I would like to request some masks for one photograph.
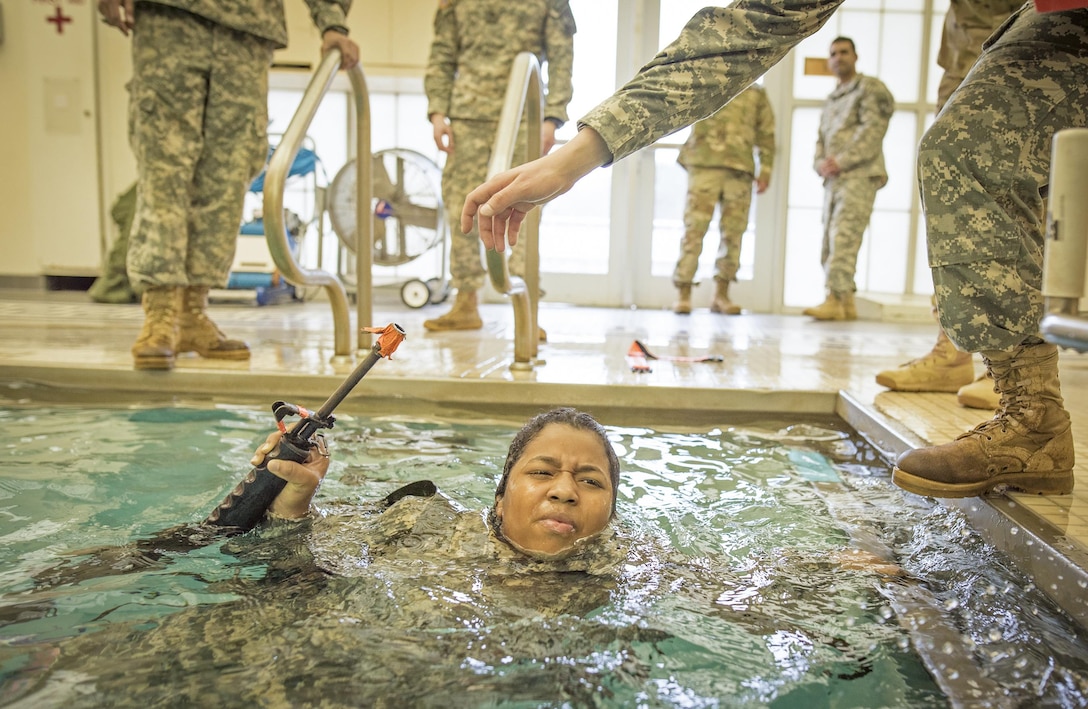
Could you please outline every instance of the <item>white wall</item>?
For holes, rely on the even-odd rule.
[[[99,22],[93,1],[57,0],[57,4],[19,0],[0,0],[5,35],[0,53],[0,276],[97,275],[103,253],[116,234],[108,213],[111,203],[135,179],[135,166],[127,141],[127,82],[131,73],[128,39]],[[351,35],[360,46],[366,76],[422,76],[431,39],[436,0],[356,0],[349,21]],[[321,41],[302,0],[286,0],[291,47],[276,54],[276,63],[317,65]],[[49,20],[58,8],[72,21],[64,23],[61,34]]]
[[[32,275],[48,268],[71,274],[70,266],[95,260],[100,250],[96,134],[93,9],[90,3],[68,4],[17,3],[4,0],[5,43],[0,49],[0,125],[2,165],[0,180],[0,211],[4,224],[4,270],[19,275]],[[65,20],[61,25],[48,22],[57,13]]]

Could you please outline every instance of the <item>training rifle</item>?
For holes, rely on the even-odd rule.
[[[332,412],[380,359],[390,357],[405,338],[405,332],[398,324],[392,323],[384,328],[365,328],[370,332],[379,333],[379,337],[369,354],[316,412],[310,412],[300,406],[282,401],[273,402],[272,408],[278,427],[283,434],[278,444],[223,500],[207,517],[205,524],[233,528],[239,531],[248,531],[260,522],[275,498],[287,484],[286,480],[269,471],[267,467],[268,461],[278,459],[304,463],[313,447],[325,445],[319,430],[332,428],[335,420]],[[298,414],[299,420],[289,431],[284,422],[285,417]]]

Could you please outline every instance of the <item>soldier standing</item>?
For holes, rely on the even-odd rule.
[[[273,50],[287,46],[287,32],[282,0],[219,3],[196,0],[98,0],[103,21],[132,37],[133,78],[130,84],[129,137],[138,168],[137,204],[127,257],[128,278],[142,295],[145,322],[132,348],[135,369],[172,369],[176,353],[194,351],[206,358],[245,360],[251,355],[245,342],[228,339],[206,315],[209,288],[226,286],[233,261],[246,190],[267,158],[267,86]],[[322,54],[336,48],[342,52],[342,67],[349,68],[358,62],[359,47],[347,37],[346,14],[351,0],[306,0],[323,39]]]
[[[976,380],[972,355],[957,348],[939,327],[937,341],[930,352],[893,369],[882,371],[876,375],[877,383],[896,391],[929,392],[955,392],[960,405],[974,408],[995,409],[999,402],[991,379],[986,372]],[[986,39],[1022,4],[1021,0],[951,0],[945,19],[937,63],[944,71],[939,84],[936,109],[939,114],[951,95],[962,82],[979,55]],[[937,317],[936,300],[934,296],[932,312]]]
[[[892,95],[880,80],[856,72],[857,53],[851,38],[839,37],[831,42],[828,64],[831,71],[838,79],[838,85],[828,98],[822,111],[814,165],[816,172],[823,178],[825,191],[821,261],[825,271],[827,295],[823,304],[805,309],[803,313],[819,320],[856,320],[856,308],[854,299],[856,260],[871,215],[876,194],[887,182],[882,145],[894,107]]]
[[[451,227],[450,263],[451,285],[457,292],[450,312],[424,322],[424,328],[435,331],[480,329],[482,325],[477,302],[477,291],[483,285],[484,271],[481,262],[478,233],[462,234],[456,227],[466,194],[486,178],[510,70],[518,53],[531,51],[543,65],[546,61],[548,82],[543,112],[542,149],[546,154],[555,143],[555,131],[567,121],[567,107],[572,95],[573,36],[577,28],[567,0],[440,0],[434,23],[434,34],[424,84],[436,147],[447,154],[442,176],[442,194]],[[512,274],[524,276],[524,256],[515,248],[510,265]],[[525,159],[527,139],[523,127],[515,151],[515,163]]]
[[[688,171],[688,187],[684,218],[685,231],[672,281],[680,294],[672,310],[679,314],[691,313],[691,289],[705,235],[715,208],[720,207],[720,243],[715,263],[716,290],[711,307],[712,312],[732,315],[741,313],[741,308],[729,300],[729,283],[736,281],[743,235],[747,230],[753,182],[757,194],[763,194],[769,185],[775,154],[774,114],[764,88],[754,84],[713,115],[695,124],[679,153],[678,162]]]

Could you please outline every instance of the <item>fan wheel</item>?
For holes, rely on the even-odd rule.
[[[432,293],[428,284],[421,280],[415,278],[404,283],[400,291],[402,302],[409,307],[414,309],[418,309],[423,307],[431,302]]]
[[[432,160],[415,151],[400,148],[377,151],[372,157],[373,260],[376,265],[395,266],[410,262],[442,241],[444,237],[446,222],[441,195],[441,170]],[[344,246],[354,253],[357,241],[356,205],[357,167],[354,160],[344,165],[330,184],[328,196],[328,210],[333,229]]]

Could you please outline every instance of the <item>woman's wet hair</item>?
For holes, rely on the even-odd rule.
[[[611,515],[614,517],[620,479],[620,466],[618,458],[603,426],[587,413],[568,407],[562,407],[533,416],[515,435],[509,447],[502,475],[495,492],[497,498],[504,495],[511,470],[518,460],[523,456],[525,449],[546,426],[553,424],[563,424],[578,430],[591,432],[597,436],[608,459],[608,471],[612,486]]]

